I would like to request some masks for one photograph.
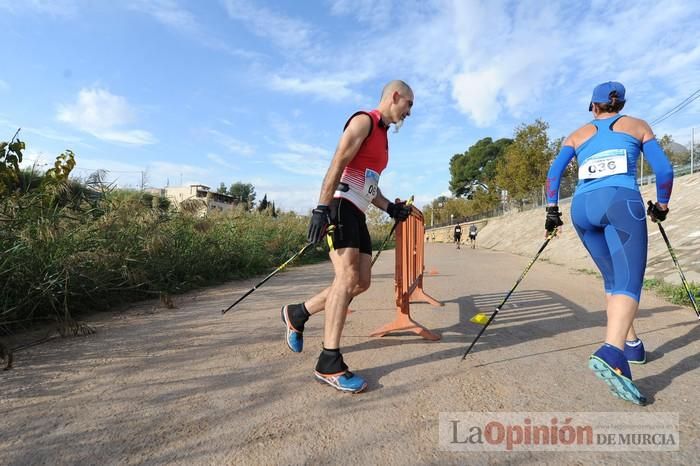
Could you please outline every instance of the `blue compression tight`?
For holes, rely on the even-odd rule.
[[[646,213],[640,193],[632,189],[617,187],[602,187],[593,191],[575,195],[572,201],[571,214],[573,224],[581,240],[602,274],[606,293],[616,295],[621,293],[639,301],[644,277],[647,255],[647,236]]]

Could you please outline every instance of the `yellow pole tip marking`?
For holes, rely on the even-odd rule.
[[[485,325],[488,321],[490,317],[482,313],[477,313],[477,314],[473,316],[470,320],[470,322],[481,325]]]

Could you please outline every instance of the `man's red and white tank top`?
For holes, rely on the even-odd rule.
[[[369,112],[360,111],[352,115],[345,124],[344,130],[353,118],[360,114],[369,115],[372,120],[372,124],[369,134],[363,142],[354,158],[345,168],[341,176],[340,183],[334,194],[334,198],[343,198],[349,200],[364,213],[377,194],[380,173],[386,168],[388,161],[388,140],[387,135],[388,127],[381,119],[381,113],[376,109]]]

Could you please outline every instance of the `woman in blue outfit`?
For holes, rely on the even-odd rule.
[[[565,168],[575,155],[578,163],[578,183],[572,200],[571,211],[572,222],[581,240],[603,276],[607,303],[607,325],[605,343],[590,357],[589,367],[610,386],[612,393],[621,398],[639,404],[645,404],[646,400],[633,382],[629,363],[644,363],[646,359],[644,347],[634,330],[633,323],[638,308],[647,258],[647,229],[644,204],[636,181],[637,165],[640,153],[644,153],[656,176],[657,203],[649,205],[647,213],[654,222],[666,219],[673,181],[672,167],[656,139],[649,125],[643,120],[619,114],[625,104],[625,87],[617,82],[606,82],[595,87],[589,108],[595,119],[573,132],[564,142],[562,148],[549,169],[546,187],[548,204],[545,228],[550,234],[563,224],[557,203],[560,180]]]

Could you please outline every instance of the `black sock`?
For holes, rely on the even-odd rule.
[[[294,328],[303,333],[305,322],[309,319],[310,315],[303,302],[300,304],[296,304],[288,305],[288,313],[290,321]]]
[[[322,374],[335,374],[347,371],[348,367],[344,362],[339,349],[328,349],[324,347],[319,357],[316,367],[316,371]]]

